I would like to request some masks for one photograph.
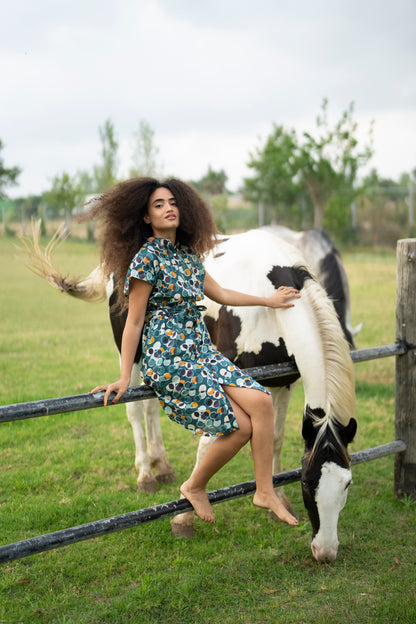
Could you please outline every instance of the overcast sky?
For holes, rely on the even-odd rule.
[[[227,171],[230,189],[236,190],[248,172],[246,165],[250,154],[271,131],[274,122],[299,131],[312,130],[324,96],[328,98],[330,115],[335,121],[353,100],[363,142],[371,120],[375,119],[375,155],[371,163],[381,175],[395,177],[416,167],[416,1],[410,0],[14,0],[0,4],[0,137],[5,145],[2,155],[7,166],[19,165],[23,170],[18,187],[7,189],[10,197],[38,193],[48,188],[51,178],[64,170],[73,175],[79,169],[90,169],[99,161],[100,145],[98,128],[111,118],[120,144],[120,177],[126,177],[130,165],[133,137],[142,118],[152,126],[164,174],[198,180],[210,166]]]

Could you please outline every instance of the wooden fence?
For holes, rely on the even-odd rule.
[[[398,497],[409,496],[416,499],[416,419],[415,415],[416,395],[416,283],[416,239],[398,240],[397,253],[396,343],[367,349],[352,351],[351,356],[354,363],[396,355],[396,367],[395,441],[351,454],[351,464],[353,465],[395,453],[394,493]],[[193,508],[185,498],[175,501],[62,530],[0,547],[0,563],[13,560],[135,526],[159,519],[177,515]],[[30,402],[12,405],[0,406],[0,423],[97,407],[102,407],[103,393],[93,395],[85,394]],[[251,494],[255,491],[255,480],[209,492],[209,500],[214,504]],[[294,364],[286,363],[246,370],[254,378],[265,381],[270,377],[288,375],[297,370]],[[129,389],[120,402],[129,402],[154,397],[151,388],[135,387]],[[276,487],[300,480],[301,468],[274,475],[273,480]]]

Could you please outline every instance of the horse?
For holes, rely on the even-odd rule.
[[[205,261],[206,270],[224,286],[264,296],[284,283],[302,291],[302,298],[288,311],[260,308],[226,308],[208,300],[203,303],[207,308],[204,318],[215,346],[242,368],[292,360],[296,362],[298,372],[289,377],[266,380],[273,397],[275,418],[274,473],[279,471],[286,413],[295,382],[301,376],[305,394],[302,434],[305,442],[305,452],[302,461],[302,495],[312,526],[312,553],[318,561],[334,561],[338,547],[337,528],[339,513],[345,504],[351,473],[347,447],[354,437],[356,429],[354,414],[354,375],[346,335],[352,344],[352,330],[341,324],[332,302],[297,249],[283,240],[274,228],[261,228],[244,233],[221,238],[218,245]],[[146,422],[149,452],[146,459],[140,404],[132,403],[127,405],[128,419],[132,423],[136,445],[136,467],[140,468],[141,488],[146,487],[146,467],[151,480],[174,480],[174,473],[167,461],[160,430],[158,402],[148,401],[143,411]],[[52,245],[44,254],[35,243],[36,254],[39,260],[38,271],[58,289],[87,300],[102,295],[105,287],[111,304],[115,286],[111,281],[105,284],[99,267],[82,282],[63,278],[53,267],[50,256]],[[193,534],[193,513],[174,517],[171,522],[174,534]],[[110,311],[115,341],[119,348],[125,318]],[[197,464],[212,440],[202,437],[198,451]],[[138,350],[131,384],[139,383],[137,364],[141,356]],[[290,504],[281,492],[285,505],[290,508]],[[313,236],[315,243],[320,234],[315,232]],[[151,467],[156,468],[156,477],[151,472]],[[344,325],[349,316],[344,313]]]

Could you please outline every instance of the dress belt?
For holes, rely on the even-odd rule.
[[[163,307],[159,306],[154,309],[147,310],[149,317],[159,313],[163,316],[173,314],[183,314],[185,313],[189,315],[200,315],[203,311],[207,309],[206,306],[194,303],[190,306],[167,306]]]

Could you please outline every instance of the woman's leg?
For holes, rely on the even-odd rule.
[[[255,505],[272,510],[280,519],[292,525],[298,525],[297,521],[284,506],[277,496],[273,486],[273,470],[272,472],[274,427],[273,420],[273,406],[271,396],[259,390],[226,386],[225,391],[227,396],[235,402],[250,417],[252,429],[251,444],[256,483],[256,492],[253,499]]]
[[[189,479],[183,483],[180,489],[183,496],[189,500],[198,516],[205,522],[215,523],[215,516],[206,492],[206,486],[211,477],[231,459],[235,456],[240,449],[247,443],[251,436],[252,432],[252,428],[251,421],[248,415],[229,397],[237,421],[239,426],[238,430],[229,434],[217,438],[204,455],[201,462],[196,466]]]

